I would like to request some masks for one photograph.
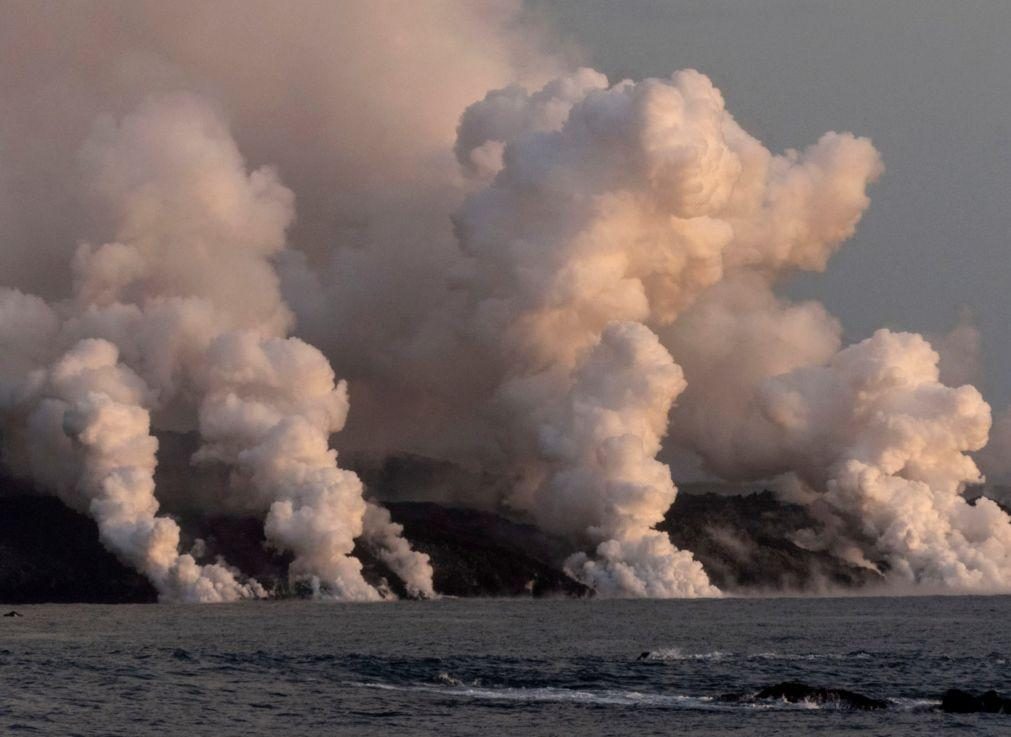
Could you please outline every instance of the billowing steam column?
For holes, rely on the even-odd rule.
[[[349,409],[345,382],[335,383],[332,368],[320,352],[298,339],[261,339],[249,333],[233,333],[219,337],[205,354],[204,399],[200,407],[200,429],[206,445],[197,453],[197,461],[221,461],[234,465],[254,492],[270,503],[265,529],[269,541],[296,554],[291,571],[342,599],[365,600],[379,598],[379,593],[361,578],[361,563],[350,555],[356,538],[365,535],[414,596],[433,597],[432,570],[425,555],[411,551],[386,511],[364,501],[362,483],[354,473],[338,468],[336,454],[329,446],[329,435],[342,429]]]
[[[844,134],[827,134],[806,152],[773,156],[735,123],[709,79],[694,71],[677,72],[671,79],[609,84],[601,74],[585,69],[532,93],[516,86],[494,91],[466,111],[459,128],[455,154],[477,187],[455,217],[462,249],[473,259],[471,332],[498,367],[499,382],[489,407],[500,422],[501,463],[521,473],[510,503],[533,514],[540,524],[594,549],[569,559],[569,570],[604,594],[642,596],[703,596],[717,593],[699,564],[655,529],[677,494],[667,467],[656,460],[672,403],[685,386],[680,370],[654,332],[670,324],[704,292],[734,273],[751,272],[765,278],[788,269],[822,269],[830,254],[851,232],[868,203],[864,189],[881,171],[877,153],[867,140]]]
[[[789,466],[811,488],[824,492],[810,501],[828,523],[824,536],[807,540],[808,545],[828,548],[840,555],[880,568],[893,581],[946,587],[955,590],[996,591],[1011,588],[1011,519],[991,500],[982,498],[970,505],[961,495],[966,483],[981,481],[978,470],[967,453],[985,446],[991,421],[990,409],[974,386],[951,388],[939,383],[938,354],[918,335],[880,330],[867,340],[838,352],[826,365],[799,369],[767,381],[760,387],[758,407],[772,432],[777,434]]]
[[[796,501],[806,503],[822,524],[820,532],[808,531],[797,541],[810,548],[825,549],[851,562],[879,571],[888,583],[970,591],[1011,591],[1011,519],[992,501],[983,497],[970,504],[962,494],[967,484],[982,480],[969,454],[985,445],[991,421],[989,407],[974,386],[948,387],[940,381],[939,356],[920,335],[881,330],[865,341],[839,350],[839,326],[815,303],[791,305],[774,298],[766,285],[751,281],[734,283],[702,299],[669,333],[670,342],[685,359],[686,373],[699,379],[691,384],[674,416],[676,440],[694,449],[723,478],[739,480],[778,477],[778,485]],[[733,319],[746,306],[747,316]]]
[[[415,596],[433,595],[428,557],[414,552],[388,517],[368,509],[358,477],[339,468],[328,436],[342,427],[348,410],[347,394],[320,351],[286,334],[293,319],[281,297],[271,259],[285,247],[285,231],[294,216],[293,196],[266,167],[248,174],[234,142],[215,112],[193,96],[177,95],[150,101],[119,123],[102,120],[81,154],[99,220],[113,223],[116,239],[98,247],[81,245],[74,260],[74,299],[51,308],[38,299],[9,290],[0,291],[0,334],[4,344],[0,389],[9,459],[74,505],[91,512],[109,549],[150,577],[164,600],[221,601],[265,594],[256,582],[240,583],[235,572],[221,564],[201,565],[178,552],[179,530],[173,520],[158,516],[153,476],[157,443],[150,433],[151,418],[173,429],[199,429],[204,442],[194,461],[232,464],[232,483],[266,514],[267,540],[296,554],[291,575],[312,580],[324,594],[350,599],[378,599],[382,595],[361,576],[361,563],[351,556],[355,539],[365,535]]]
[[[708,582],[700,564],[687,552],[675,549],[665,534],[652,529],[664,516],[677,495],[668,467],[656,460],[671,404],[684,387],[683,373],[650,330],[637,322],[610,323],[575,375],[567,400],[558,417],[545,417],[538,448],[551,471],[544,481],[540,503],[546,519],[579,525],[597,545],[595,559],[578,553],[567,561],[569,571],[605,595],[631,595],[654,597],[685,597],[719,593]]]
[[[120,363],[116,346],[104,339],[82,339],[47,368],[34,371],[8,396],[3,409],[22,415],[31,471],[70,505],[89,513],[96,520],[102,542],[115,554],[150,578],[162,597],[169,600],[211,602],[263,596],[265,592],[256,582],[238,583],[233,571],[221,564],[198,565],[191,555],[178,553],[180,529],[172,519],[157,516],[154,479],[156,440],[149,433],[150,390],[132,370]],[[12,292],[0,293],[0,310],[7,313],[31,299]],[[45,315],[41,301],[34,305],[38,316]]]

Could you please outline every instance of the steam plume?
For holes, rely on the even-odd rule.
[[[1011,520],[988,498],[969,504],[962,495],[966,484],[980,482],[979,472],[968,454],[985,446],[990,425],[990,409],[973,386],[949,387],[941,383],[938,355],[920,335],[879,331],[871,338],[837,352],[838,329],[816,304],[789,305],[760,290],[748,299],[753,309],[733,327],[728,323],[725,300],[739,300],[740,294],[716,290],[674,328],[670,337],[688,355],[689,396],[673,417],[679,440],[698,452],[712,470],[725,479],[750,480],[786,475],[784,490],[809,505],[826,526],[822,534],[807,533],[801,540],[805,546],[829,549],[848,560],[881,570],[894,581],[982,591],[1005,590],[1011,585]],[[784,338],[804,352],[778,346]]]
[[[505,456],[519,459],[525,478],[510,501],[532,512],[543,526],[597,544],[595,561],[580,555],[570,560],[570,570],[608,593],[661,596],[710,594],[715,592],[699,565],[654,530],[677,493],[667,468],[656,460],[671,404],[684,387],[680,371],[651,329],[673,323],[684,308],[730,273],[746,270],[767,276],[789,268],[820,268],[840,241],[849,235],[867,202],[863,189],[879,170],[876,152],[866,140],[831,133],[805,153],[774,157],[737,126],[710,80],[695,71],[678,72],[670,79],[611,85],[595,71],[583,70],[531,94],[514,87],[489,94],[463,114],[456,153],[465,171],[489,183],[468,199],[457,216],[458,234],[474,262],[472,329],[494,349],[502,379],[492,398],[498,421],[510,431],[502,440]]]
[[[150,101],[120,123],[104,120],[82,151],[98,197],[108,204],[117,239],[97,247],[82,244],[75,257],[75,300],[60,307],[67,315],[54,341],[77,340],[76,346],[54,363],[37,398],[38,406],[28,412],[29,449],[46,447],[67,458],[75,450],[64,436],[77,440],[82,449],[79,471],[65,481],[93,500],[89,508],[110,548],[151,576],[164,598],[211,601],[263,594],[257,585],[240,586],[222,566],[196,567],[191,557],[177,555],[179,530],[172,520],[157,517],[153,478],[156,442],[149,434],[149,408],[171,425],[196,414],[205,444],[194,460],[227,462],[237,467],[234,483],[247,486],[269,510],[265,527],[269,541],[296,554],[292,575],[317,578],[327,591],[342,598],[377,599],[380,594],[362,579],[360,562],[350,556],[355,538],[363,534],[366,508],[358,478],[338,468],[328,436],[342,427],[347,411],[346,391],[320,352],[297,339],[283,337],[291,320],[269,259],[285,246],[285,231],[293,216],[292,195],[268,168],[247,174],[240,154],[214,111],[192,96],[179,95]],[[368,532],[399,550],[391,559],[395,572],[411,573],[410,589],[431,595],[431,571],[424,557],[410,551],[387,520],[373,524]],[[26,299],[47,324],[54,322],[40,302]]]
[[[608,596],[696,596],[717,594],[699,563],[656,530],[678,492],[664,458],[681,451],[696,455],[709,473],[731,480],[771,479],[808,505],[823,524],[802,542],[884,571],[895,580],[983,590],[1011,589],[1009,518],[988,500],[967,504],[961,493],[980,476],[969,455],[986,444],[990,408],[972,387],[979,336],[967,319],[931,347],[917,335],[885,331],[844,349],[840,324],[817,302],[790,303],[775,291],[793,272],[823,270],[869,206],[867,190],[883,169],[870,140],[831,132],[806,148],[774,154],[737,124],[710,79],[690,69],[666,78],[616,82],[548,52],[518,3],[304,2],[296,13],[267,1],[214,3],[36,6],[15,2],[0,7],[0,41],[14,63],[0,65],[0,212],[0,397],[5,462],[96,518],[105,545],[150,577],[165,599],[213,601],[263,595],[263,589],[223,562],[203,562],[179,551],[179,528],[158,512],[153,431],[199,431],[200,447],[192,461],[228,471],[228,490],[202,500],[208,513],[239,497],[241,509],[262,515],[269,543],[294,554],[291,574],[336,597],[379,599],[352,553],[356,539],[366,542],[416,596],[433,596],[431,566],[351,472],[339,468],[331,435],[342,451],[423,453],[507,480],[502,506],[569,540],[568,571]]]

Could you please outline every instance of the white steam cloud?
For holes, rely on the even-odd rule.
[[[13,3],[0,9],[0,40],[16,62],[0,69],[0,222],[0,405],[5,463],[94,517],[105,546],[149,577],[165,600],[222,601],[267,595],[261,586],[224,562],[199,561],[180,551],[178,524],[159,513],[155,431],[197,431],[201,444],[191,462],[227,470],[227,488],[200,501],[209,513],[236,506],[262,515],[268,544],[293,554],[290,575],[329,596],[370,601],[389,595],[365,581],[354,545],[363,541],[416,598],[435,596],[432,567],[330,447],[376,454],[414,451],[509,480],[502,507],[569,541],[566,570],[604,595],[670,597],[719,595],[700,563],[656,529],[678,494],[666,456],[693,453],[708,472],[727,480],[775,480],[822,523],[799,541],[879,570],[895,581],[973,590],[1011,590],[1011,520],[989,499],[967,503],[961,492],[981,478],[969,454],[986,445],[991,411],[973,387],[980,339],[968,316],[932,348],[921,336],[885,331],[845,348],[839,323],[818,302],[789,303],[775,287],[797,270],[820,271],[856,228],[882,164],[870,140],[831,132],[805,149],[773,154],[737,124],[710,79],[691,69],[666,78],[616,82],[544,51],[545,38],[516,2],[304,2],[295,11],[267,1],[216,3],[41,6]]]
[[[531,94],[514,87],[491,93],[464,113],[456,153],[465,171],[489,183],[466,200],[456,219],[460,242],[473,261],[471,330],[492,354],[501,378],[491,397],[507,463],[525,474],[511,502],[532,512],[542,526],[596,544],[596,558],[571,558],[570,570],[601,591],[614,594],[664,596],[706,595],[716,592],[699,565],[654,529],[676,496],[669,470],[657,460],[671,404],[685,387],[680,371],[653,331],[674,323],[685,308],[727,276],[744,270],[763,279],[789,269],[823,267],[830,253],[851,233],[868,201],[864,190],[880,169],[876,152],[867,140],[831,133],[805,152],[774,157],[735,123],[709,79],[694,71],[679,72],[670,79],[611,85],[598,73],[585,69]]]
[[[794,500],[808,503],[826,528],[817,535],[810,531],[799,540],[807,547],[829,549],[842,558],[879,570],[893,581],[982,591],[1005,590],[1011,585],[1011,519],[988,498],[969,504],[962,495],[966,485],[982,480],[969,454],[986,445],[991,410],[973,386],[950,387],[941,382],[939,356],[921,336],[882,330],[863,342],[838,351],[838,325],[815,303],[787,304],[754,282],[747,288],[729,283],[696,306],[670,333],[675,355],[685,355],[689,387],[684,404],[671,416],[678,440],[701,455],[707,467],[722,478],[736,480],[782,477],[780,485]],[[738,319],[729,320],[735,304],[751,308]]]
[[[366,506],[358,477],[339,468],[328,437],[343,427],[348,405],[345,385],[337,382],[323,354],[297,338],[284,337],[290,321],[270,259],[285,246],[285,231],[293,216],[293,197],[269,168],[248,172],[227,130],[212,110],[191,96],[179,95],[150,101],[120,123],[102,121],[82,151],[93,185],[91,192],[107,204],[117,239],[97,247],[82,244],[74,259],[74,299],[56,306],[63,323],[38,300],[6,290],[4,300],[26,301],[50,333],[48,346],[74,345],[48,366],[20,374],[8,390],[12,412],[25,415],[25,439],[36,478],[84,495],[108,547],[147,574],[165,599],[220,601],[264,594],[255,581],[242,586],[223,565],[196,566],[191,556],[178,554],[179,528],[170,518],[158,517],[153,478],[157,443],[149,431],[152,410],[169,426],[196,418],[204,443],[194,460],[224,462],[236,467],[231,482],[246,488],[267,511],[265,528],[269,542],[295,554],[291,575],[314,579],[326,592],[347,599],[376,599],[381,595],[361,577],[361,563],[350,555],[356,538],[366,533],[393,551],[388,561],[415,594],[433,595],[427,558],[410,550],[386,517],[365,527]],[[80,458],[67,478],[47,478],[48,454],[61,458]],[[30,353],[46,365],[39,346],[29,346]],[[15,325],[16,334],[33,333]]]

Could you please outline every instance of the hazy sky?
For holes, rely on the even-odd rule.
[[[588,62],[613,78],[668,75],[674,69],[693,66],[711,77],[726,95],[728,107],[743,126],[773,150],[809,145],[826,130],[846,130],[871,137],[884,157],[887,173],[871,190],[872,205],[853,240],[833,259],[826,274],[800,277],[788,289],[793,296],[818,297],[843,320],[849,338],[862,338],[881,325],[930,332],[950,328],[961,305],[972,307],[982,331],[985,360],[984,392],[997,410],[1011,401],[1011,273],[1008,256],[1011,243],[1011,78],[1011,2],[958,0],[527,0],[589,54]]]

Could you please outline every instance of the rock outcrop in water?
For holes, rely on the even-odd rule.
[[[784,701],[790,703],[803,703],[834,706],[840,708],[859,710],[873,710],[886,709],[889,705],[888,701],[874,698],[846,689],[820,687],[794,681],[789,681],[766,687],[753,694],[729,694],[719,697],[721,701],[735,703],[749,703],[757,701]]]
[[[978,695],[958,689],[950,689],[943,693],[940,710],[949,713],[980,713],[1011,714],[1011,698],[1006,698],[991,690]]]

